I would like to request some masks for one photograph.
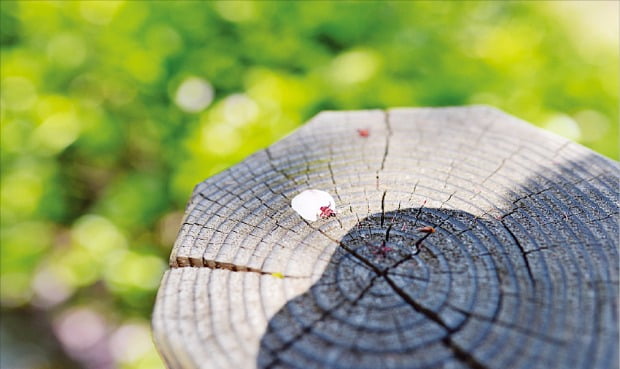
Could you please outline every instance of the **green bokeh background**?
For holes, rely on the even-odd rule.
[[[60,1],[1,1],[0,16],[1,68],[1,309],[0,352],[1,368],[157,368],[163,366],[149,338],[149,321],[156,292],[192,186],[278,140],[321,110],[489,104],[581,143],[606,156],[618,160],[618,2],[606,2],[474,2],[336,2]]]

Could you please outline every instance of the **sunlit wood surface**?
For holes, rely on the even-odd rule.
[[[153,316],[154,338],[169,368],[618,368],[618,164],[583,147],[489,107],[403,109],[321,113],[297,131],[237,165],[199,184],[192,195],[159,292]],[[312,222],[304,221],[290,206],[291,199],[301,191],[312,188],[330,192],[337,202],[337,216]]]

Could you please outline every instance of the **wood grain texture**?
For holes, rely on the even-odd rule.
[[[585,148],[489,107],[400,109],[381,111],[324,112],[283,140],[196,186],[159,292],[153,316],[154,338],[169,368],[618,368],[618,259],[619,165]],[[290,208],[290,200],[299,192],[312,188],[329,192],[337,201],[337,216],[308,223]],[[420,232],[421,227],[434,227],[435,233]],[[368,129],[369,137],[361,137],[356,130]]]

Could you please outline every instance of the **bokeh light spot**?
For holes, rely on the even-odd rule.
[[[48,118],[48,117],[57,113],[70,113],[75,111],[75,105],[73,101],[66,96],[58,94],[52,95],[45,95],[40,98],[37,103],[36,108],[36,115],[40,120],[44,120]]]
[[[178,107],[184,111],[191,113],[200,112],[210,105],[214,97],[214,92],[213,88],[209,82],[199,77],[190,77],[185,79],[177,89],[174,100]]]
[[[598,111],[590,110],[583,110],[574,115],[574,120],[578,123],[581,133],[581,137],[584,142],[594,142],[604,137],[610,129],[610,123],[609,119]]]
[[[17,111],[21,111],[29,109],[37,102],[37,94],[33,83],[25,77],[16,76],[14,77],[7,77],[2,79],[0,90],[0,98],[2,110],[4,108]]]
[[[82,64],[86,58],[87,54],[86,46],[83,40],[77,35],[73,33],[62,33],[54,36],[49,42],[47,48],[47,55],[49,60],[61,66],[69,68],[74,68]]]
[[[150,330],[146,324],[131,323],[120,326],[112,335],[110,341],[110,346],[111,354],[120,362],[127,363],[131,363],[136,361],[143,357],[145,353],[149,351],[152,347]]]
[[[235,94],[227,97],[223,102],[223,118],[228,122],[235,126],[242,126],[256,119],[259,113],[259,106],[250,98],[244,94]]]
[[[40,269],[34,276],[31,287],[34,293],[34,303],[38,308],[48,309],[61,303],[71,296],[74,291],[74,288],[57,276],[51,268],[46,267]]]
[[[164,24],[158,24],[149,28],[146,35],[146,40],[150,50],[153,50],[162,55],[167,55],[172,54],[181,50],[183,45],[183,41],[182,38],[177,31],[173,28]]]
[[[71,231],[72,237],[78,245],[85,249],[97,259],[104,258],[112,251],[125,248],[127,247],[127,240],[114,224],[107,219],[101,216],[89,214],[82,217],[76,221]]]
[[[575,120],[570,117],[566,115],[556,115],[547,121],[544,125],[545,128],[550,131],[572,140],[578,141],[581,137],[581,132],[580,128],[578,124]]]
[[[235,127],[224,122],[208,123],[203,127],[201,137],[201,143],[204,151],[219,156],[225,156],[234,153],[240,146],[241,142],[241,138]]]
[[[55,154],[63,150],[77,139],[81,129],[79,121],[74,113],[58,113],[47,118],[42,125],[38,127],[34,133],[33,141],[38,148],[42,149],[43,152],[49,154]]]
[[[65,312],[55,321],[55,332],[59,339],[70,352],[79,353],[79,351],[88,349],[103,339],[106,333],[106,324],[103,318],[97,313],[91,309],[80,307]]]
[[[101,271],[101,260],[93,257],[93,255],[83,248],[73,245],[69,249],[53,254],[50,259],[51,259],[50,267],[59,278],[63,282],[72,288],[87,286],[92,284],[100,277]]]
[[[13,173],[8,173],[3,176],[0,188],[0,196],[2,207],[2,215],[4,222],[14,217],[21,217],[34,214],[43,193],[44,179],[37,171],[37,166],[24,164],[23,166],[17,169]]]
[[[124,1],[110,0],[89,0],[80,2],[80,12],[84,19],[94,24],[101,25],[105,25],[111,22],[124,3]]]
[[[135,49],[124,57],[124,65],[126,70],[136,79],[140,82],[150,83],[156,80],[162,74],[160,55],[154,53],[149,51]]]
[[[161,259],[155,256],[142,254],[135,252],[123,250],[107,256],[104,274],[104,278],[110,288],[117,291],[124,291],[128,289],[147,290],[153,290],[158,286],[161,276],[166,265]]]
[[[231,22],[243,22],[251,20],[255,17],[257,13],[256,8],[255,2],[251,1],[216,1],[215,4],[215,9],[222,18],[227,20]]]
[[[357,50],[345,52],[334,59],[331,65],[329,76],[335,81],[342,84],[354,84],[366,81],[375,75],[379,68],[380,62],[379,56],[368,50]]]

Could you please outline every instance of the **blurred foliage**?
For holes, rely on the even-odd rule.
[[[0,14],[1,70],[1,240],[2,368],[52,368],[89,367],[154,368],[162,365],[148,337],[149,319],[156,291],[188,197],[194,185],[286,135],[320,110],[479,104],[488,104],[572,138],[609,157],[618,159],[618,61],[617,34],[617,2],[570,5],[565,2],[319,2],[77,1],[2,1]]]

